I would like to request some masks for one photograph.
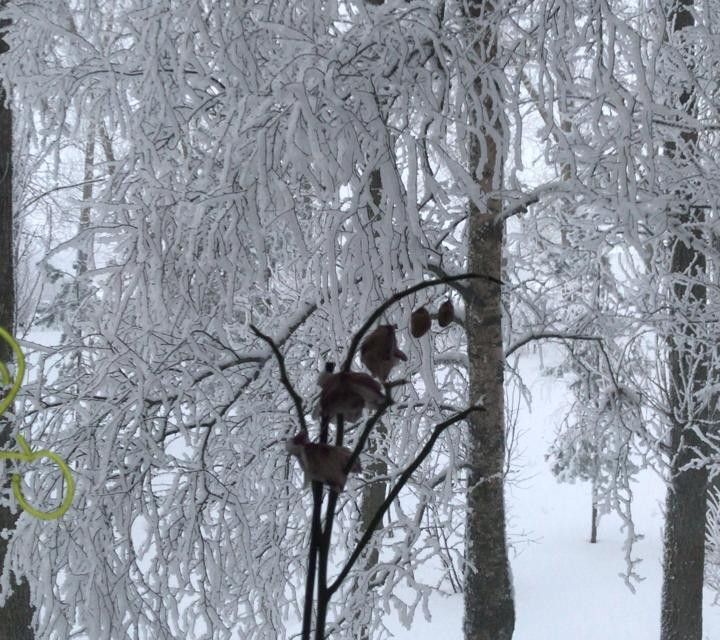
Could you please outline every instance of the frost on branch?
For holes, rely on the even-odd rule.
[[[476,74],[454,14],[439,15],[437,3],[389,3],[378,13],[346,11],[316,0],[225,5],[181,0],[163,5],[132,0],[120,3],[46,1],[39,3],[6,2],[2,13],[10,25],[0,71],[17,109],[18,205],[24,239],[42,239],[22,256],[32,291],[21,316],[30,324],[36,312],[51,324],[50,332],[28,335],[36,346],[19,419],[76,466],[78,507],[51,531],[21,517],[5,567],[30,581],[40,633],[171,638],[201,636],[263,640],[282,638],[298,605],[296,576],[303,575],[310,494],[298,492],[282,445],[296,431],[295,402],[280,385],[273,351],[247,329],[251,322],[274,336],[304,402],[318,392],[314,373],[325,361],[337,361],[355,327],[401,282],[427,279],[429,263],[456,274],[465,270],[464,223],[467,196],[483,202],[464,166],[453,131],[462,113],[456,90]],[[352,602],[355,610],[380,611],[400,598],[393,590],[429,556],[443,559],[437,584],[414,580],[407,615],[436,588],[451,591],[462,556],[464,440],[459,429],[448,429],[410,479],[403,503],[395,501],[371,544],[389,560],[369,571],[357,564],[349,581],[334,602]],[[396,433],[368,461],[385,461],[388,481],[398,478],[438,423],[464,404],[467,380],[460,325],[413,343],[402,320],[419,304],[437,304],[429,291],[399,302],[397,334],[413,383],[395,392]],[[347,483],[335,529],[335,550],[355,548],[358,486]],[[342,621],[383,633],[381,618]]]
[[[313,502],[312,514],[308,516],[310,532],[301,637],[310,640],[314,628],[314,638],[325,638],[330,604],[333,596],[342,586],[360,557],[364,555],[378,527],[403,488],[432,451],[436,441],[448,427],[463,420],[471,413],[483,409],[481,405],[474,405],[433,426],[430,437],[417,452],[410,454],[410,463],[399,476],[383,501],[373,506],[374,512],[359,533],[359,537],[335,579],[329,580],[328,573],[330,554],[333,547],[333,527],[338,516],[338,496],[345,489],[348,473],[361,471],[359,460],[372,432],[392,404],[391,389],[406,384],[404,380],[390,382],[386,380],[393,366],[408,357],[398,349],[394,325],[382,324],[363,340],[373,320],[403,298],[425,288],[454,281],[482,277],[475,274],[424,282],[396,294],[378,308],[352,338],[343,371],[333,374],[334,364],[328,364],[319,381],[322,389],[314,417],[320,419],[318,443],[310,440],[305,419],[304,403],[291,382],[283,355],[273,339],[251,324],[251,330],[256,336],[269,345],[278,363],[281,381],[293,401],[301,431],[286,441],[285,446],[288,453],[297,459],[304,473],[306,486],[311,481]],[[352,422],[359,420],[365,408],[377,409],[366,421],[352,449],[345,447],[345,415]],[[378,383],[367,375],[349,371],[358,343],[362,361],[384,384],[384,394],[380,390]],[[353,618],[352,609],[339,608],[337,625],[347,616]],[[330,444],[330,420],[335,418],[334,444]],[[375,561],[368,566],[371,571],[377,566]],[[322,512],[324,499],[326,504],[324,517]],[[326,484],[331,493],[323,491]]]

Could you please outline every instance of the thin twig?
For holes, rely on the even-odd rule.
[[[531,342],[540,340],[549,339],[560,340],[564,342],[573,341],[588,341],[596,343],[602,355],[606,365],[611,384],[617,393],[622,393],[622,389],[618,381],[612,366],[611,360],[605,345],[605,341],[602,337],[598,336],[579,334],[572,334],[552,332],[546,333],[539,333],[526,336],[513,345],[508,348],[505,353],[505,358],[507,358],[520,348]],[[619,418],[622,425],[626,430],[633,432],[641,432],[643,438],[650,440],[663,452],[669,454],[671,453],[670,447],[661,441],[656,442],[652,440],[644,427],[640,427],[633,429],[626,424],[622,414]]]
[[[505,358],[507,358],[520,348],[530,342],[545,339],[591,341],[597,343],[606,363],[609,375],[612,383],[616,390],[620,391],[620,388],[613,371],[610,358],[606,350],[603,338],[598,336],[578,334],[556,333],[540,333],[538,334],[532,334],[525,337],[507,349],[505,353]]]
[[[294,403],[302,431],[308,432],[304,411],[302,399],[294,388],[288,377],[283,355],[281,353],[272,338],[261,332],[258,328],[251,324],[250,328],[253,333],[268,344],[272,350],[278,362],[281,381],[292,398]]]
[[[403,379],[385,383],[385,400],[372,416],[368,419],[351,455],[346,464],[344,469],[344,473],[348,474],[359,457],[373,428],[388,409],[393,403],[390,393],[391,389],[399,385],[407,384],[407,380]]]
[[[363,337],[374,323],[387,309],[400,300],[413,294],[421,290],[435,286],[446,285],[459,281],[474,279],[482,279],[502,287],[503,282],[493,277],[482,274],[468,273],[457,275],[444,277],[434,280],[424,281],[393,295],[376,309],[353,337],[345,360],[341,369],[344,372],[348,372],[351,368],[353,359]]]
[[[317,553],[319,545],[321,530],[321,509],[323,489],[322,482],[312,481],[313,509],[311,524],[310,547],[309,549],[305,596],[301,640],[310,640],[311,627],[312,623],[313,603],[317,562]]]
[[[483,405],[474,405],[456,414],[435,426],[429,439],[415,459],[402,473],[384,501],[370,522],[367,529],[357,544],[353,552],[333,583],[328,588],[329,597],[338,589],[369,542],[376,528],[382,521],[385,514],[401,490],[407,483],[411,476],[427,457],[430,453],[435,443],[442,433],[450,426],[464,419],[471,413],[484,410]]]
[[[318,540],[318,554],[319,558],[318,577],[318,600],[316,620],[316,640],[323,640],[326,621],[331,595],[327,587],[327,574],[333,526],[338,497],[338,493],[329,490],[326,510],[324,527]],[[336,417],[336,446],[342,446],[344,437],[344,417],[339,413]]]

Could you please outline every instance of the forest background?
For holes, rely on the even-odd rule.
[[[2,112],[2,323],[16,333],[31,363],[22,396],[1,437],[9,446],[18,432],[69,460],[78,490],[72,510],[52,523],[16,514],[9,485],[3,494],[2,621],[20,638],[280,638],[294,634],[301,614],[311,498],[283,446],[299,427],[271,350],[248,329],[251,322],[272,337],[309,409],[325,362],[342,362],[352,335],[379,304],[417,281],[472,271],[487,279],[421,291],[387,311],[408,357],[392,407],[362,453],[365,472],[341,494],[332,548],[338,566],[438,422],[480,400],[486,409],[445,432],[401,494],[330,608],[332,635],[386,638],[385,613],[393,611],[408,625],[437,592],[464,592],[463,633],[468,640],[509,640],[517,623],[505,528],[505,489],[520,466],[517,412],[531,398],[519,359],[549,343],[559,345],[546,372],[563,380],[572,401],[548,452],[548,464],[560,479],[589,481],[593,521],[613,511],[621,520],[627,597],[641,578],[632,498],[635,477],[652,469],[665,484],[661,640],[702,639],[703,585],[716,588],[720,532],[715,476],[718,468],[718,87],[720,6],[716,2],[496,1],[356,1],[48,0],[41,3],[5,1],[0,69],[8,100]],[[434,311],[449,296],[458,312],[452,327],[410,340],[406,318],[421,304]],[[27,494],[53,505],[63,491],[57,476],[40,467],[24,476]]]

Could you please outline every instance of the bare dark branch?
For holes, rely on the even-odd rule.
[[[433,280],[425,281],[411,287],[395,294],[383,303],[372,313],[368,319],[356,333],[352,340],[345,360],[342,366],[342,371],[346,372],[350,370],[354,356],[359,346],[362,339],[375,322],[379,319],[386,310],[399,301],[417,292],[427,288],[443,285],[451,285],[459,281],[477,279],[485,280],[502,287],[503,282],[491,276],[480,274],[467,273],[453,276],[447,276]]]
[[[429,439],[415,459],[402,473],[371,521],[367,529],[357,544],[355,549],[333,583],[328,588],[329,596],[338,589],[369,542],[375,530],[382,521],[385,514],[402,489],[415,471],[423,462],[431,452],[435,443],[442,433],[450,426],[465,419],[471,413],[485,410],[482,405],[474,405],[436,425]]]
[[[303,400],[295,390],[289,379],[286,368],[284,358],[276,344],[270,337],[263,333],[254,325],[250,325],[250,328],[253,333],[268,344],[272,350],[278,362],[281,381],[292,398],[294,403],[300,424],[302,430],[307,432],[307,427],[303,405]]]

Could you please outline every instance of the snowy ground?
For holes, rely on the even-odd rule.
[[[587,484],[559,484],[549,471],[543,457],[563,415],[563,387],[556,382],[537,375],[530,364],[526,369],[532,382],[533,404],[531,412],[523,410],[518,427],[524,432],[520,443],[519,478],[508,490],[509,534],[514,543],[512,565],[516,595],[516,628],[514,640],[659,640],[662,512],[664,499],[664,487],[660,479],[651,472],[644,473],[635,487],[634,511],[637,531],[646,537],[636,545],[636,554],[643,559],[637,571],[645,578],[632,594],[618,574],[624,570],[623,537],[617,517],[607,517],[601,521],[598,544],[589,544],[590,510],[590,492]],[[431,623],[418,616],[410,631],[395,623],[390,625],[398,640],[461,640],[462,599],[457,597],[433,599]],[[720,639],[720,606],[713,606],[714,591],[705,590],[704,637],[708,640]]]

